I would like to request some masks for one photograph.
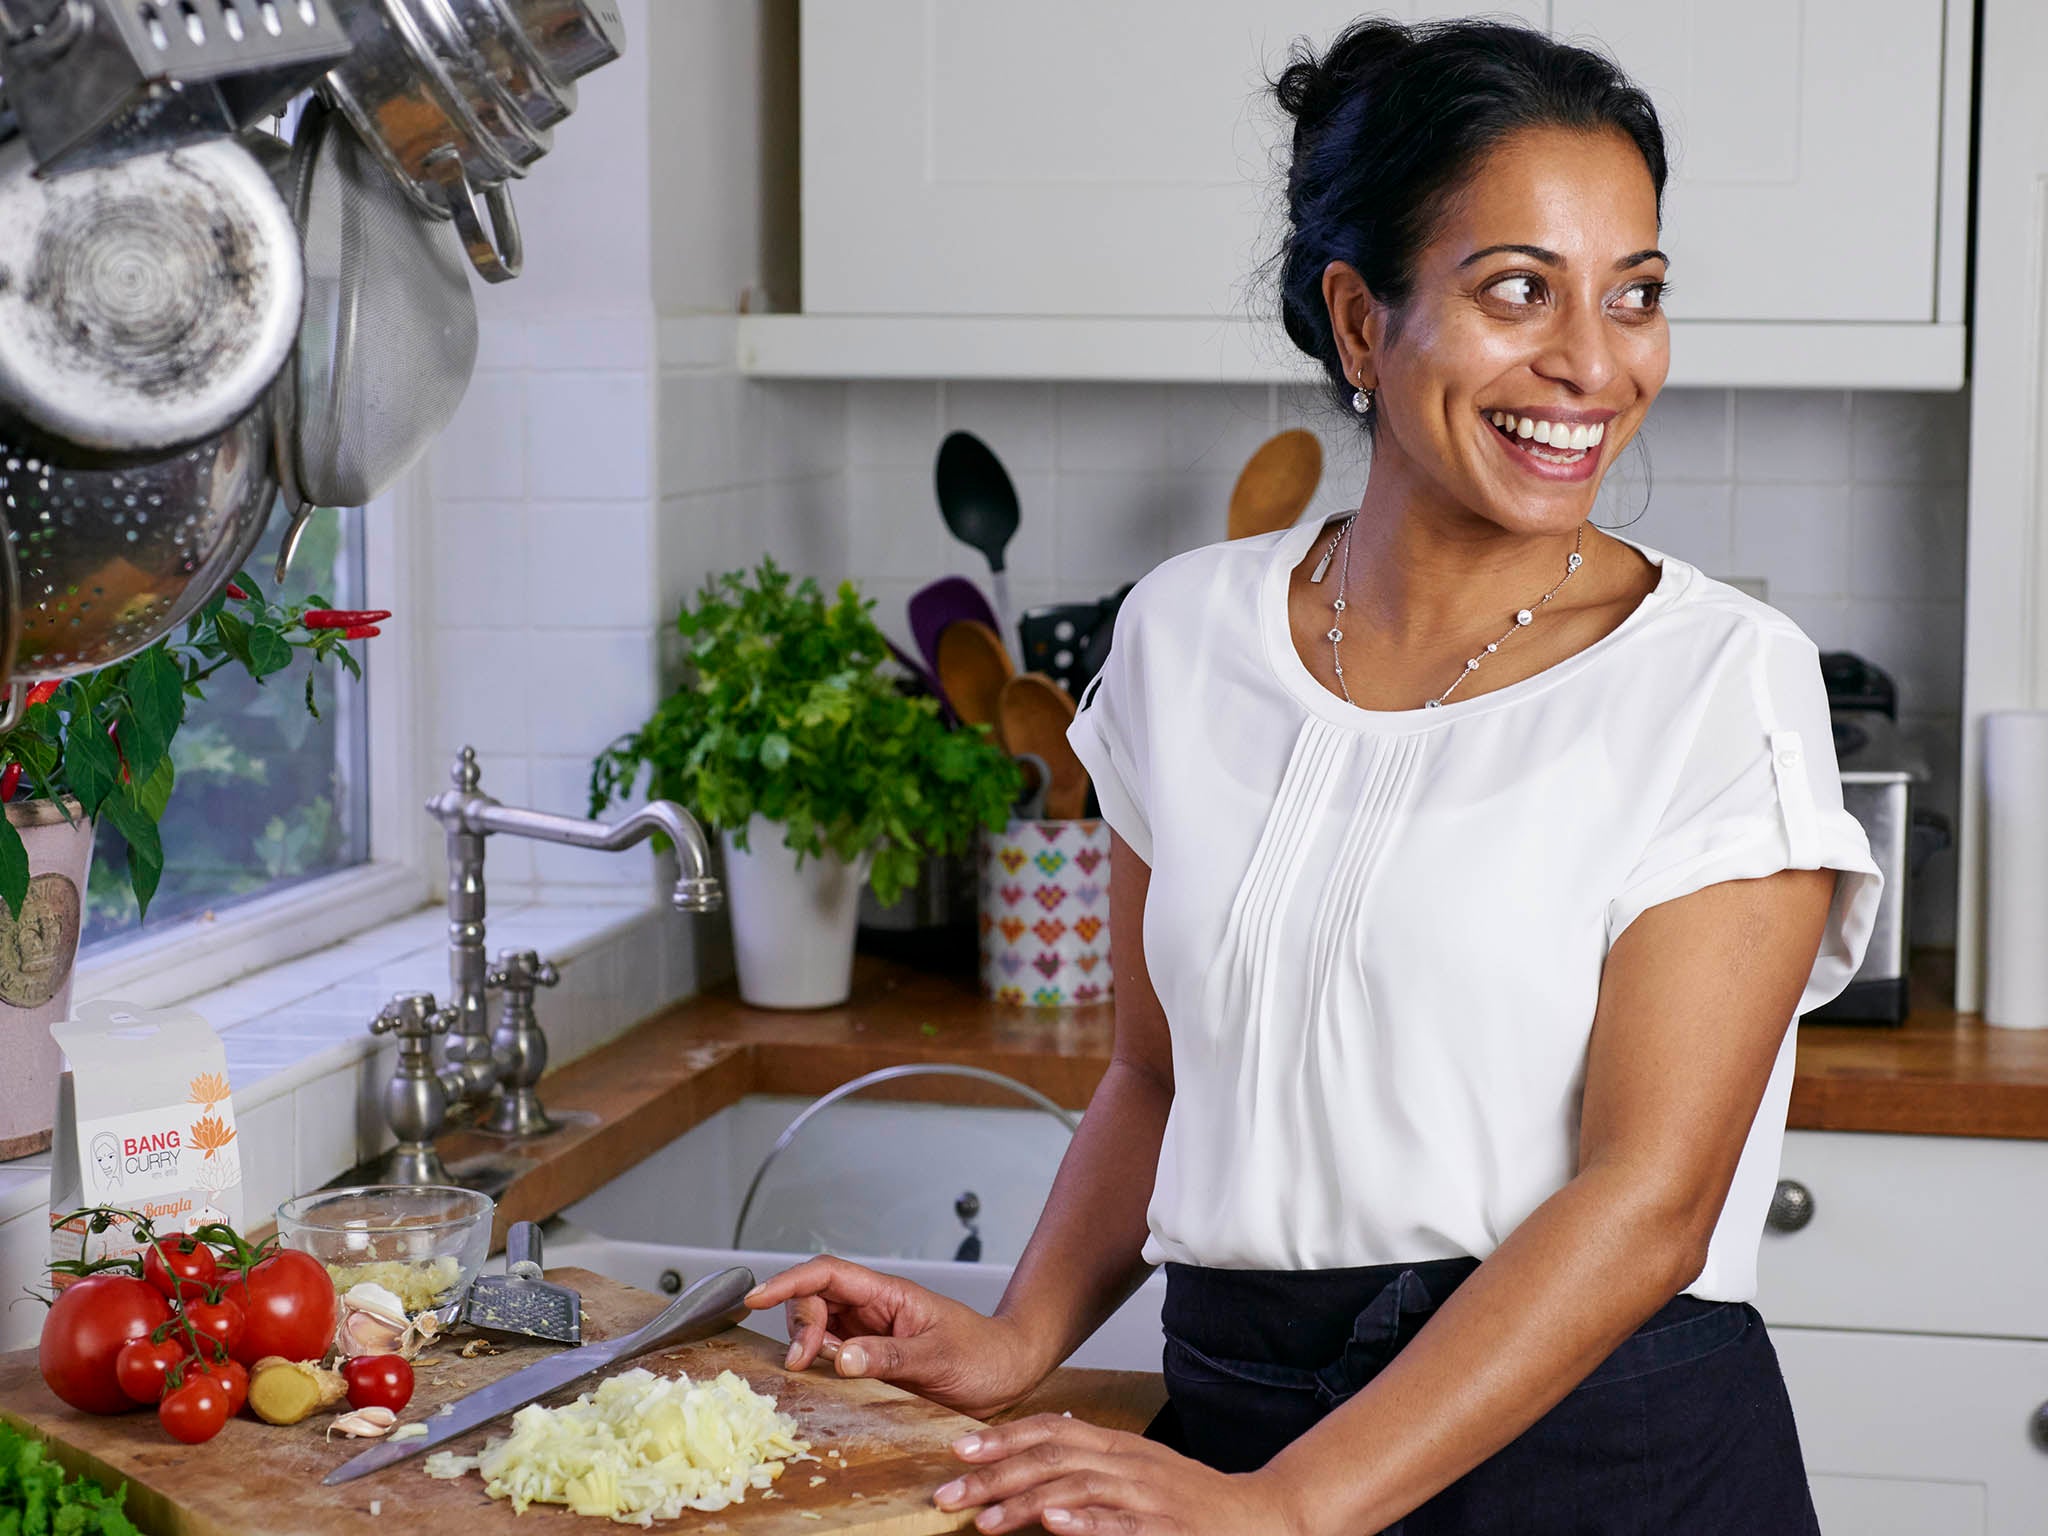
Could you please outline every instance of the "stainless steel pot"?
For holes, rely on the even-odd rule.
[[[252,556],[275,505],[278,488],[272,465],[272,414],[267,395],[216,438],[144,465],[113,469],[50,460],[0,443],[0,505],[6,509],[7,535],[20,590],[13,674],[15,682],[74,675],[114,663],[147,647],[190,617]]]
[[[508,152],[507,143],[480,119],[470,101],[486,93],[475,67],[454,67],[434,43],[441,34],[412,0],[360,0],[346,14],[352,53],[323,79],[321,91],[344,115],[422,213],[438,220],[454,219],[473,266],[487,281],[502,282],[517,276],[522,258],[516,215],[505,181],[520,174],[547,146],[530,138],[528,152]],[[486,236],[475,203],[480,188],[491,219],[492,235]]]
[[[264,170],[244,148],[229,139],[198,144],[47,179],[35,176],[25,137],[0,143],[0,435],[59,460],[143,460],[220,433],[246,413],[280,370],[297,334],[303,298],[303,274],[295,228]]]

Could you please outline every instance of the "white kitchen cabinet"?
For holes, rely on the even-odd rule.
[[[2048,1527],[2048,1449],[2036,1436],[2034,1417],[2048,1398],[2048,1344],[1787,1328],[1771,1331],[1789,1389],[1823,1536],[2040,1536]]]
[[[767,375],[1291,379],[1310,371],[1273,322],[1268,262],[1285,230],[1280,177],[1287,125],[1264,87],[1297,36],[1323,43],[1365,9],[1358,0],[1123,0],[1042,0],[1028,7],[934,0],[805,0],[802,15],[803,314],[743,321],[741,366]],[[1517,0],[1491,9],[1609,47],[1656,97],[1677,150],[1664,244],[1674,255],[1674,384],[1955,387],[1962,379],[1962,269],[1969,91],[1969,0]],[[1415,18],[1471,8],[1414,1],[1371,9]]]
[[[2000,1336],[2048,1341],[2048,1149],[2048,1141],[1795,1131],[1787,1134],[1779,1178],[1799,1184],[1811,1197],[1811,1218],[1794,1232],[1766,1228],[1760,1248],[1758,1306],[1768,1323],[1935,1334]]]
[[[1787,1134],[1779,1175],[1811,1195],[1811,1218],[1795,1231],[1765,1231],[1756,1304],[1769,1325],[1791,1396],[1824,1536],[2042,1536],[2048,1525],[2048,1421],[2034,1422],[2048,1399],[2048,1235],[2039,1216],[2048,1182],[2048,1141],[1796,1131]]]

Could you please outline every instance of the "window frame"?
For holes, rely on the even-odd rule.
[[[422,811],[418,768],[411,749],[424,700],[418,682],[428,640],[421,589],[425,463],[363,509],[365,590],[402,617],[375,640],[363,678],[370,805],[369,860],[238,904],[217,917],[189,918],[143,933],[77,965],[74,991],[80,998],[114,995],[148,1006],[164,1006],[335,944],[430,902],[429,825]]]

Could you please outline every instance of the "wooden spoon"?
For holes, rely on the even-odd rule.
[[[1089,783],[1088,775],[1065,734],[1076,713],[1075,701],[1051,679],[1040,673],[1023,673],[1011,677],[1002,689],[999,702],[1000,733],[1009,751],[1039,755],[1048,766],[1050,781],[1045,793],[1045,815],[1054,820],[1078,819],[1083,814]]]
[[[1320,482],[1323,465],[1322,447],[1314,434],[1303,429],[1289,429],[1270,438],[1251,455],[1235,483],[1228,508],[1227,537],[1233,540],[1278,530],[1292,525],[1313,497]]]
[[[986,724],[996,727],[997,740],[1002,740],[997,703],[1006,683],[1015,675],[1014,663],[994,628],[975,620],[956,620],[940,631],[936,645],[937,676],[944,695],[960,719],[970,724]]]

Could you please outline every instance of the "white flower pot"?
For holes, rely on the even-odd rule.
[[[747,825],[748,852],[737,849],[732,831],[720,833],[725,863],[726,899],[731,918],[739,991],[743,1001],[755,1007],[793,1009],[830,1007],[844,1002],[850,994],[856,920],[873,855],[865,852],[851,864],[831,854],[804,858],[799,869],[795,852],[784,845],[785,826],[756,814]]]

